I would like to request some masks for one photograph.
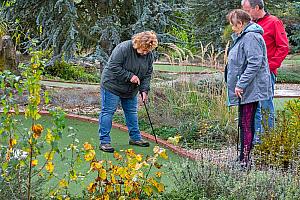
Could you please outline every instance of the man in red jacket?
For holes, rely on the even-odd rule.
[[[242,0],[241,4],[244,10],[249,13],[253,21],[260,25],[264,31],[263,37],[265,41],[267,49],[267,53],[268,61],[272,79],[272,83],[273,95],[274,93],[274,86],[276,78],[277,72],[277,68],[281,67],[281,64],[287,55],[289,50],[288,40],[283,23],[275,16],[271,15],[264,10],[264,0]],[[267,122],[267,127],[272,128],[274,127],[275,117],[275,113],[274,109],[273,98],[269,99],[270,100],[260,102],[260,104],[257,110],[255,118],[255,126],[256,132],[260,133],[263,132],[263,128],[261,124],[262,118],[264,118],[263,122]],[[269,114],[268,116],[263,116],[260,114],[265,112]],[[255,143],[259,141],[254,141]],[[255,139],[258,140],[258,137]]]

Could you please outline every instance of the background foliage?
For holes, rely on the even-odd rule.
[[[97,59],[101,62],[105,62],[115,45],[124,40],[130,39],[133,34],[145,30],[153,30],[157,32],[161,41],[169,41],[174,40],[171,35],[166,34],[166,30],[170,25],[176,26],[176,17],[175,15],[182,5],[177,3],[177,1],[168,1],[152,0],[154,1],[132,0],[126,1],[126,3],[122,0],[83,1],[79,0],[52,0],[44,1],[36,0],[24,1],[19,0],[15,1],[5,1],[2,7],[2,16],[9,22],[10,30],[14,30],[21,26],[24,32],[20,33],[21,41],[19,48],[25,52],[28,47],[32,46],[30,38],[35,40],[38,44],[38,48],[46,49],[53,48],[53,58],[56,59],[64,56],[67,61],[76,54],[86,53],[86,57],[92,59]]]
[[[46,1],[34,0],[26,1],[17,0],[13,1],[3,1],[0,14],[1,18],[0,23],[13,38],[18,45],[18,49],[25,53],[29,47],[37,45],[37,49],[53,49],[52,61],[59,59],[64,56],[66,61],[73,58],[78,57],[90,60],[99,60],[103,65],[107,60],[109,55],[114,47],[119,43],[124,40],[130,39],[133,34],[145,30],[153,30],[157,32],[161,43],[175,42],[181,48],[186,48],[194,52],[199,47],[202,41],[205,45],[212,41],[216,47],[214,51],[220,51],[224,49],[228,38],[222,37],[227,30],[226,14],[232,9],[240,7],[240,0],[234,0],[225,1],[217,0],[189,0],[185,1],[179,0],[156,0],[150,1],[138,0],[130,0],[126,1],[120,0],[103,0],[99,1],[93,0],[89,1],[75,0],[50,0]],[[266,0],[266,9],[279,17],[284,21],[294,53],[300,50],[299,36],[300,2],[291,0],[287,1],[279,0]]]

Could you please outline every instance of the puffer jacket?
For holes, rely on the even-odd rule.
[[[227,74],[228,102],[228,106],[239,105],[239,99],[235,94],[235,87],[243,88],[243,94],[241,99],[240,104],[245,104],[258,101],[266,100],[272,97],[272,92],[271,79],[269,67],[267,58],[266,45],[262,36],[263,30],[257,23],[250,22],[239,35],[233,34],[232,36],[234,41],[228,55]]]

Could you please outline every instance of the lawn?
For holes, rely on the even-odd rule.
[[[83,147],[84,142],[88,142],[96,147],[96,154],[98,159],[103,160],[110,160],[114,161],[113,154],[103,152],[98,149],[99,144],[98,129],[98,125],[94,123],[84,122],[77,120],[70,119],[66,119],[66,123],[67,127],[73,127],[77,134],[76,137],[79,141],[79,148]],[[150,148],[145,148],[133,146],[128,145],[128,134],[122,131],[115,129],[113,129],[111,133],[113,147],[119,152],[121,150],[125,150],[131,148],[137,153],[142,154],[145,156],[149,155],[153,155],[153,148],[156,144],[151,142]],[[165,174],[162,180],[166,186],[166,190],[171,190],[174,186],[170,179],[170,172],[169,168],[173,165],[172,163],[177,163],[184,159],[175,154],[167,149],[167,153],[169,158],[167,161],[160,160],[160,163],[164,164],[163,170]],[[55,170],[55,174],[63,174],[68,168],[67,161],[62,162],[58,156],[54,158]],[[60,147],[63,148],[67,147],[72,141],[72,137],[68,137],[69,133],[65,131],[61,140]],[[46,128],[50,128],[52,126],[51,117],[47,116],[43,116],[38,122]],[[85,162],[81,162],[77,168],[78,171],[85,172],[89,170],[89,163]],[[86,185],[90,182],[95,178],[95,174],[87,176],[86,180],[77,184],[82,184]],[[70,187],[72,193],[77,194],[82,191],[78,190],[81,186],[75,184]],[[53,180],[49,182],[49,185],[46,184],[43,188],[47,190],[49,186],[57,183],[57,179],[53,179]],[[30,121],[24,120],[24,127],[30,127]],[[44,159],[42,155],[38,160],[42,164]],[[66,157],[71,156],[69,152],[65,153]],[[149,173],[152,174],[155,172],[155,168]]]
[[[283,64],[278,70],[277,82],[282,83],[293,83],[300,84],[300,55],[290,55],[284,60]]]
[[[212,68],[203,67],[201,66],[188,66],[170,65],[163,65],[155,64],[154,66],[154,70],[157,71],[172,72],[176,73],[181,72],[181,73],[188,72],[188,73],[193,72],[197,73],[202,72],[215,72],[216,70]]]
[[[300,62],[298,66],[282,66],[282,67],[278,69],[277,82],[280,83],[289,83],[300,84]]]
[[[294,65],[300,66],[300,59],[296,59],[292,58],[294,59],[288,59],[284,60],[283,64]]]

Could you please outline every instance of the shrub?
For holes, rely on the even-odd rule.
[[[300,144],[300,107],[300,99],[289,100],[285,105],[284,110],[280,112],[277,118],[276,129],[273,131],[268,131],[264,133],[262,140],[262,144],[257,146],[255,149],[256,160],[258,164],[263,165],[269,165],[278,167],[282,167],[286,169],[289,167],[294,167],[299,168]]]
[[[58,77],[65,80],[73,80],[83,82],[100,82],[100,74],[98,77],[96,69],[94,69],[94,73],[88,73],[86,72],[84,67],[75,65],[67,64],[69,63],[62,61],[63,62],[58,62],[57,60],[53,66],[49,66],[45,68],[45,72],[44,72],[46,76],[57,77]]]
[[[204,199],[255,199],[261,200],[268,199],[300,199],[299,174],[291,172],[283,174],[279,171],[272,170],[260,171],[255,170],[245,171],[229,161],[224,163],[224,165],[217,165],[203,160],[196,162],[184,162],[180,165],[173,165],[172,169],[173,175],[173,179],[171,179],[174,183],[175,189],[162,195],[160,199],[164,200],[171,199],[182,200],[189,199],[193,200]]]
[[[114,152],[114,158],[118,161],[115,165],[112,161],[100,160],[96,160],[94,147],[88,143],[84,143],[85,152],[84,159],[90,163],[90,173],[95,172],[97,175],[94,181],[89,184],[87,188],[88,192],[86,195],[90,199],[126,199],[126,197],[130,197],[132,199],[138,199],[141,197],[148,198],[152,197],[156,193],[162,193],[164,190],[164,186],[161,182],[162,172],[157,171],[153,177],[149,176],[149,173],[152,167],[161,168],[161,165],[157,163],[159,157],[167,159],[166,150],[157,146],[153,148],[154,156],[143,158],[143,155],[137,154],[131,149],[126,150],[123,155],[116,152]]]

